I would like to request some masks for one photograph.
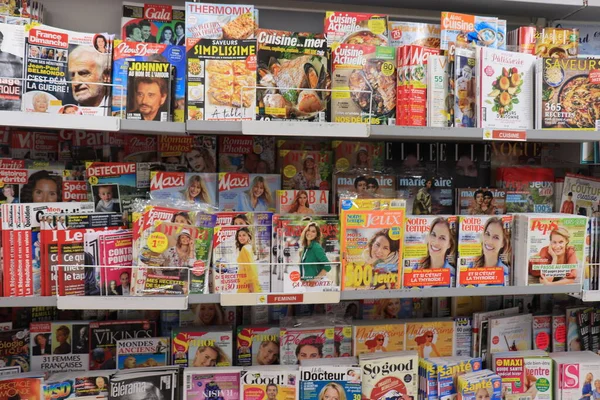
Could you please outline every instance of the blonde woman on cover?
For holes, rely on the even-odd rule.
[[[239,251],[237,259],[238,267],[238,293],[258,293],[262,291],[258,278],[258,274],[256,262],[252,246],[252,235],[248,227],[241,227],[236,233],[235,239],[236,243],[236,247]]]
[[[212,204],[212,202],[205,183],[203,179],[198,175],[193,175],[190,179],[186,188],[182,193],[184,200],[190,202],[197,203]]]
[[[224,318],[223,311],[220,305],[212,303],[205,303],[196,305],[194,310],[195,317],[193,322],[194,326],[216,326],[224,324]]]
[[[239,195],[236,211],[269,211],[269,206],[273,200],[271,192],[263,176],[256,176],[253,180],[249,190]]]
[[[302,170],[297,174],[296,174],[292,180],[292,189],[300,190],[319,189],[322,181],[318,167],[313,155],[308,154],[304,160]]]
[[[182,268],[187,267],[192,267],[196,259],[194,243],[189,230],[183,229],[177,235],[176,245],[167,249],[162,255],[162,261],[161,265],[164,267]]]
[[[536,260],[535,264],[551,265],[564,264],[578,264],[576,252],[574,247],[569,245],[570,241],[570,234],[566,228],[558,226],[550,234],[550,244],[542,249],[539,254],[539,260]],[[532,263],[530,263],[530,275],[539,276],[539,282],[545,285],[562,285],[574,283],[577,279],[577,269],[573,269],[562,279],[555,280],[555,277],[548,277],[540,271],[536,271],[532,269]]]
[[[310,209],[308,198],[308,193],[304,190],[300,190],[295,197],[289,210],[289,214],[314,214],[314,210]]]
[[[223,366],[227,366],[231,365],[230,358],[217,346],[202,346],[197,349],[192,363],[192,367],[208,367]]]
[[[319,395],[318,400],[346,400],[346,395],[344,390],[342,386],[335,382],[331,382],[324,386]]]
[[[384,299],[378,301],[376,307],[376,319],[394,319],[398,318],[398,314],[401,308],[400,299]]]

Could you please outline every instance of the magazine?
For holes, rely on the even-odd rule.
[[[456,188],[457,199],[456,204],[456,213],[460,215],[501,215],[506,213],[507,206],[506,201],[509,192],[503,189],[483,188]]]
[[[156,336],[156,321],[140,320],[124,320],[122,321],[92,321],[89,325],[89,336],[90,340],[89,351],[89,370],[112,370],[117,369],[117,362],[116,355],[117,341],[125,339],[144,339]]]
[[[8,400],[16,398],[23,399],[40,399],[44,397],[43,384],[44,380],[43,376],[37,377],[31,377],[27,376],[17,377],[8,376],[0,379],[0,400]]]
[[[89,366],[89,322],[83,321],[70,321],[61,322],[35,322],[30,325],[31,361],[31,369],[38,371],[46,371],[51,373],[79,371],[86,371]]]
[[[133,245],[132,232],[128,230],[113,232],[101,232],[96,236],[98,245],[98,262],[96,265],[112,268],[100,268],[100,290],[102,295],[117,295],[126,296],[130,295],[130,288],[122,285],[129,283],[132,272],[131,267],[133,259]],[[88,237],[93,240],[90,234],[85,234],[86,245],[88,242]]]
[[[552,315],[534,315],[532,325],[532,339],[533,349],[538,350],[546,351],[547,352],[551,351],[552,333]]]
[[[365,321],[361,322],[356,321],[352,327],[352,336],[353,350],[352,354],[356,356],[365,353],[387,352],[402,351],[405,349],[405,324],[403,323],[390,321],[389,323],[373,321],[369,322]]]
[[[333,177],[333,193],[336,197],[332,199],[331,209],[332,213],[337,213],[339,208],[339,203],[341,199],[346,198],[370,199],[375,198],[392,198],[396,197],[396,176],[389,174],[378,174],[372,173],[366,174],[361,171],[352,172],[336,173]]]
[[[275,365],[279,364],[279,356],[280,348],[279,337],[280,327],[243,326],[237,327],[236,352],[236,358],[238,366]]]
[[[187,77],[187,91],[186,95],[188,120],[226,121],[255,120],[256,89],[256,59],[257,51],[256,40],[252,39],[242,40],[202,39],[190,39],[187,44],[187,58],[188,62]]]
[[[406,45],[416,45],[439,49],[440,43],[440,24],[433,24],[399,21],[389,21],[388,25],[390,40],[390,46],[394,47],[398,47]]]
[[[256,94],[257,120],[294,120],[324,122],[329,121],[331,78],[329,71],[330,51],[327,46],[327,41],[322,34],[261,29],[256,30],[258,73],[256,83],[257,89]]]
[[[361,395],[362,384],[361,383],[361,371],[359,367],[349,366],[311,366],[309,367],[300,367],[300,381],[299,400],[315,400],[322,396],[326,396],[326,393],[333,394],[338,393],[339,398],[354,399]]]
[[[126,119],[140,120],[159,121],[163,122],[171,120],[171,88],[172,68],[169,62],[149,61],[129,61],[127,72],[127,100]]]
[[[458,216],[423,216],[407,216],[405,220],[403,255],[403,287],[454,287],[456,283],[457,245]]]
[[[170,339],[167,337],[160,337],[156,338],[125,339],[117,341],[116,352],[117,369],[126,369],[163,366],[170,364]]]
[[[280,335],[280,365],[298,365],[303,359],[318,358],[329,358],[334,356],[334,327],[310,328],[302,328],[282,327]]]
[[[134,370],[130,373],[118,373],[110,377],[109,392],[109,399],[114,400],[126,400],[130,398],[148,398],[154,396],[159,399],[172,400],[177,399],[176,394],[178,384],[177,371],[171,369],[167,370],[156,369],[148,371],[138,372]]]
[[[25,65],[26,77],[23,109],[27,112],[36,112],[58,114],[93,115],[105,116],[109,115],[110,86],[103,86],[111,81],[112,52],[114,35],[103,33],[83,33],[65,30],[44,25],[35,25],[30,27],[25,35]],[[91,76],[87,76],[89,63],[94,63],[97,67]],[[97,85],[88,84],[95,81]]]
[[[543,353],[528,351],[521,351],[517,352],[510,352],[496,353],[492,355],[493,359],[494,372],[499,375],[502,379],[503,392],[508,396],[513,395],[524,396],[531,395],[530,400],[548,400],[553,398],[553,388],[557,385],[553,371],[553,364],[552,359],[548,357]]]
[[[331,168],[333,153],[328,151],[311,151],[289,150],[279,150],[278,157],[280,168],[283,174],[282,181],[282,186],[284,190],[288,190],[292,189],[299,190],[328,190],[331,186],[331,177],[332,173]]]
[[[346,232],[341,237],[340,252],[346,256],[342,258],[342,290],[396,289],[401,286],[401,260],[403,237],[403,230],[405,211],[405,202],[401,200],[375,199],[357,199],[355,200],[342,200],[341,211],[341,232]],[[379,243],[378,247],[373,245]]]
[[[423,358],[436,357],[448,357],[454,355],[454,340],[455,324],[452,319],[445,319],[441,320],[435,320],[409,321],[406,323],[405,350],[414,350],[418,352],[419,356]]]
[[[30,333],[29,329],[12,329],[8,330],[0,331],[0,362],[7,367],[20,367],[22,372],[28,372],[32,370],[30,347]]]
[[[70,398],[99,399],[108,397],[109,383],[109,379],[114,371],[96,371],[94,372],[86,371],[82,372],[59,373],[51,375],[48,379],[44,381],[44,393],[47,398]]]
[[[454,57],[454,74],[450,78],[450,82],[454,85],[456,94],[454,98],[453,115],[453,126],[458,127],[476,127],[477,118],[478,118],[476,106],[477,91],[476,90],[477,75],[475,50],[463,48],[457,48]]]
[[[232,400],[237,400],[241,399],[241,391],[240,376],[241,368],[221,368],[216,369],[214,368],[186,368],[184,371],[184,381],[185,387],[183,400],[207,400],[211,399]]]
[[[332,141],[332,147],[334,152],[335,168],[335,172],[344,172],[350,170],[382,171],[384,160],[384,156],[385,142],[368,142],[360,141],[356,142],[344,141]]]
[[[567,173],[564,180],[564,184],[561,199],[561,203],[560,212],[568,214],[585,215],[590,217],[600,213],[600,179],[591,177]]]
[[[276,193],[276,207],[277,213],[282,214],[321,215],[329,213],[329,190],[278,190]]]
[[[288,400],[298,399],[299,389],[299,372],[294,368],[287,369],[283,368],[279,368],[276,370],[269,370],[262,367],[251,367],[241,372],[241,399],[246,400],[251,400],[255,398],[255,393],[259,392],[267,394],[267,398],[275,394],[276,398]]]
[[[417,398],[418,386],[418,354],[414,351],[403,351],[401,352],[392,352],[384,355],[378,354],[364,354],[359,356],[359,362],[362,372],[362,391],[364,400],[378,400],[384,397],[398,397]]]
[[[186,38],[201,39],[226,39],[230,40],[245,39],[254,39],[258,22],[253,5],[240,5],[197,3],[187,2],[186,5]]]
[[[231,328],[224,326],[219,327],[199,328],[181,328],[172,330],[172,364],[182,367],[227,367],[232,365],[233,343]]]
[[[135,134],[127,134],[123,135],[124,147],[125,151],[118,161],[123,162],[138,163],[138,167],[137,170],[141,169],[140,164],[146,163],[157,162],[158,158],[157,150],[158,148],[158,136]],[[137,180],[139,181],[140,178],[139,173],[141,171],[137,171],[138,175]],[[148,174],[147,180],[149,183],[149,172]]]
[[[149,4],[130,2],[123,2],[123,9],[121,21],[121,38],[131,42],[137,42],[152,43],[185,46],[185,7],[162,4]]]
[[[0,57],[2,60],[2,69],[0,83],[0,110],[13,111],[21,111],[21,107],[22,93],[24,84],[21,78],[23,78],[23,57],[25,53],[25,27],[21,25],[12,25],[4,23],[0,23],[0,30],[3,40],[0,49]]]
[[[554,198],[555,194],[554,185],[555,178],[554,173],[554,169],[549,168],[522,166],[515,167],[500,167],[496,169],[496,187],[508,190],[506,191],[528,192],[524,203],[528,207],[524,210],[518,210],[522,212],[548,213],[559,210],[554,210]],[[513,203],[507,201],[507,212],[512,209],[508,204]],[[523,205],[523,200],[518,202]],[[513,199],[513,201],[518,201],[518,199]]]
[[[330,48],[335,42],[344,43],[367,43],[380,46],[388,44],[388,16],[380,14],[354,13],[327,11],[325,17],[324,33],[327,39],[327,44]]]
[[[180,136],[160,135],[158,143],[158,156],[161,163],[167,172],[168,171],[186,172],[188,170],[187,157],[192,156],[192,152],[195,146],[196,141],[194,136]],[[198,144],[202,144],[203,141],[203,137],[199,137]],[[199,150],[193,154],[194,158],[199,155],[200,151]],[[204,162],[204,157],[200,157],[201,161],[199,162]],[[214,167],[214,155],[212,155],[213,165]]]
[[[428,59],[426,74],[427,78],[427,125],[433,127],[444,127],[448,126],[448,116],[445,105],[448,94],[449,65],[447,56],[430,55]]]
[[[427,215],[450,214],[454,214],[454,200],[453,179],[450,177],[433,176],[429,177],[422,175],[406,174],[397,177],[397,193],[396,197],[404,199],[406,202],[407,215]]]
[[[219,136],[218,145],[219,150],[218,159],[218,172],[229,172],[256,173],[258,174],[271,173],[276,172],[275,167],[275,141],[273,137],[263,136],[251,136],[226,135]]]
[[[281,189],[281,175],[277,174],[258,174],[236,173],[219,173],[219,181],[218,186],[219,200],[218,202],[220,211],[275,211],[275,197],[276,191]]]
[[[491,365],[492,354],[500,352],[530,350],[532,342],[532,314],[521,314],[521,315],[492,318],[489,319],[488,337],[487,341],[488,345],[487,360],[487,365]]]
[[[491,399],[502,399],[502,381],[501,377],[486,369],[486,370],[477,371],[458,376],[457,383],[457,390],[458,398],[465,399],[475,399],[479,396],[488,397]]]
[[[596,378],[600,364],[598,361],[598,355],[587,351],[578,351],[574,353],[568,352],[556,353],[552,353],[553,366],[557,379],[554,381],[555,385],[554,398],[561,399],[581,399],[588,396],[583,395],[589,388],[593,390],[593,379]],[[564,382],[569,378],[569,384],[560,385],[559,382]],[[588,382],[591,376],[592,382]]]
[[[150,197],[154,200],[166,200],[170,202],[176,202],[201,203],[213,208],[217,201],[217,174],[213,173],[195,173],[173,172],[151,171]]]

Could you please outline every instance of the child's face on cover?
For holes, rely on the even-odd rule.
[[[183,216],[181,215],[177,215],[175,218],[174,223],[181,224],[188,224],[188,223],[187,219]]]
[[[112,192],[112,188],[108,187],[102,187],[98,189],[99,196],[104,202],[108,202],[111,200],[112,200],[113,195]]]

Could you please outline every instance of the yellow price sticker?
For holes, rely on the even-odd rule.
[[[339,171],[344,171],[350,168],[350,163],[348,159],[344,158],[341,158],[336,161],[336,169]]]
[[[95,185],[98,184],[98,178],[94,176],[92,176],[88,178],[88,180],[91,185]]]
[[[284,176],[287,178],[291,179],[292,178],[297,174],[297,170],[295,166],[293,165],[288,165],[284,167],[283,172]]]
[[[380,35],[384,34],[386,29],[386,20],[381,18],[377,18],[379,19],[372,19],[368,21],[368,28],[372,33]]]
[[[164,233],[160,232],[154,232],[148,237],[147,241],[147,245],[150,250],[156,253],[162,253],[167,250],[168,246],[168,237]]]
[[[0,180],[0,188],[4,187],[4,183],[3,180]]]
[[[395,71],[395,66],[390,62],[384,62],[382,65],[382,72],[385,76],[389,76],[394,75]]]

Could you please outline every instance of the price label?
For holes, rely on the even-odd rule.
[[[483,139],[486,140],[512,141],[527,141],[527,130],[497,130],[483,129]]]
[[[156,253],[162,253],[167,250],[168,246],[168,237],[164,233],[160,232],[154,232],[148,237],[147,241],[147,245],[150,250]]]

